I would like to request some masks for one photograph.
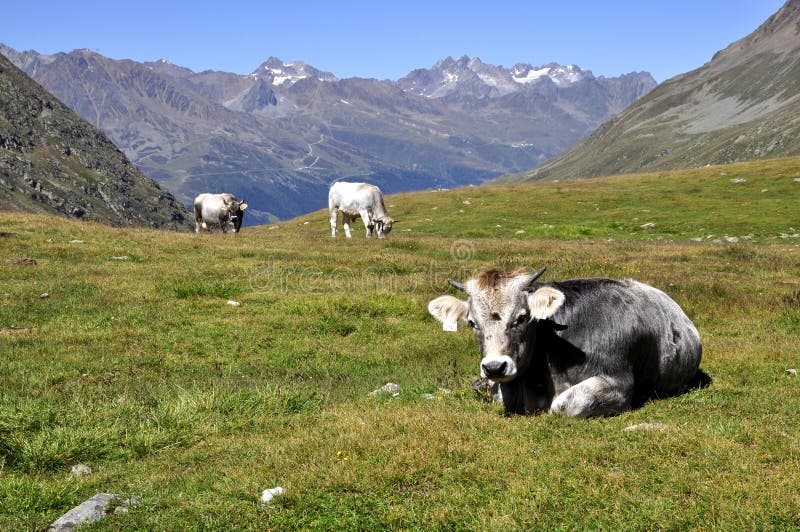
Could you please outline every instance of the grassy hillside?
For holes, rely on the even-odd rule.
[[[386,198],[390,214],[402,220],[386,241],[366,241],[358,224],[353,239],[330,239],[325,212],[232,235],[197,235],[114,228],[47,217],[0,212],[0,529],[41,530],[67,510],[99,491],[138,497],[140,504],[89,529],[203,530],[368,529],[447,530],[480,529],[739,529],[800,527],[800,437],[800,380],[785,369],[800,367],[800,235],[800,160],[792,159],[671,174],[396,195]],[[547,278],[600,275],[637,278],[669,292],[694,320],[704,340],[703,368],[713,380],[712,385],[608,419],[502,416],[500,406],[483,401],[469,387],[477,372],[478,354],[470,330],[445,334],[424,309],[427,301],[447,290],[447,278],[462,279],[476,269],[492,266],[548,267]],[[287,494],[264,508],[258,502],[262,489],[283,486]],[[369,394],[391,380],[402,387],[398,397]],[[94,469],[89,477],[70,478],[70,467],[80,461]],[[666,424],[665,430],[623,430],[644,422]]]

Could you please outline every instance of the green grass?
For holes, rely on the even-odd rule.
[[[142,501],[127,514],[111,516],[88,530],[397,529],[409,530],[570,529],[800,529],[800,380],[784,370],[800,366],[800,237],[800,182],[800,159],[787,159],[693,171],[570,182],[474,188],[388,196],[389,213],[402,220],[386,241],[367,241],[359,224],[352,239],[330,239],[326,212],[230,235],[199,235],[112,228],[49,217],[1,213],[0,260],[0,530],[39,530],[96,492],[113,492]],[[508,416],[469,387],[477,372],[478,354],[469,330],[445,334],[424,309],[428,300],[448,290],[447,278],[462,279],[482,267],[544,267],[546,279],[598,275],[636,278],[668,291],[696,322],[705,343],[702,367],[713,380],[712,385],[610,418],[586,420]],[[280,485],[287,494],[265,508],[258,503],[261,490]],[[390,380],[403,388],[397,397],[368,395]],[[71,479],[69,468],[80,461],[93,468],[92,476]],[[664,431],[623,431],[642,421],[665,423]],[[34,258],[37,265],[12,264],[8,258]]]

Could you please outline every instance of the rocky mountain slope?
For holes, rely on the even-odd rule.
[[[86,122],[36,83],[0,54],[0,209],[16,211],[58,214],[82,220],[91,220],[117,225],[135,225],[162,228],[187,229],[192,218],[188,210],[169,193],[131,164],[120,150],[100,131]]]
[[[598,78],[576,67],[516,65],[512,70],[485,64],[476,58],[445,59],[429,70],[419,70],[396,82],[354,78],[342,80],[302,62],[288,63],[271,57],[249,75],[209,71],[197,73],[163,61],[147,63],[111,59],[83,49],[49,56],[0,47],[3,53],[82,116],[101,129],[142,169],[188,205],[198,192],[225,190],[246,198],[250,207],[246,223],[261,223],[314,210],[326,205],[329,184],[339,179],[372,181],[388,192],[479,183],[505,173],[526,170],[564,150],[656,85],[649,73],[631,74],[617,78]],[[456,83],[441,84],[456,75]]]
[[[800,154],[800,0],[789,0],[784,6],[751,34],[717,53],[708,63],[697,69],[666,81],[571,149],[528,172],[504,177],[499,181],[585,177],[642,171],[684,168]]]

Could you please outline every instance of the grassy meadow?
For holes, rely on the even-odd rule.
[[[658,174],[393,195],[386,198],[390,215],[401,220],[387,240],[366,240],[359,221],[352,239],[330,238],[326,211],[229,235],[200,235],[117,228],[16,213],[0,213],[0,530],[41,530],[69,509],[100,491],[139,499],[127,514],[113,515],[85,530],[262,530],[799,529],[800,520],[800,377],[785,370],[800,369],[800,179],[800,157]],[[589,420],[510,416],[471,389],[480,358],[470,330],[447,333],[426,312],[427,301],[449,290],[447,278],[462,279],[483,267],[549,267],[544,279],[590,276],[633,277],[669,292],[695,322],[705,343],[702,367],[712,384],[614,417]],[[286,494],[263,507],[259,500],[262,490],[282,485]],[[369,393],[389,382],[400,384],[400,395]],[[72,464],[90,465],[91,476],[71,477]],[[639,423],[664,423],[661,430],[623,430]]]

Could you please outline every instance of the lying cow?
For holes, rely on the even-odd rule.
[[[508,412],[524,414],[543,409],[560,415],[584,417],[613,414],[630,408],[632,403],[655,395],[676,393],[698,373],[702,349],[698,331],[676,302],[660,290],[633,280],[577,279],[540,283],[535,280],[544,272],[544,268],[536,273],[485,271],[463,284],[450,282],[469,296],[466,301],[447,295],[431,300],[428,311],[447,328],[454,329],[456,321],[467,321],[473,328],[481,352],[480,375],[495,382],[494,389]]]
[[[350,223],[360,216],[366,228],[366,237],[371,238],[374,227],[377,233],[378,238],[384,238],[391,231],[393,224],[398,222],[387,215],[382,193],[378,187],[365,183],[358,183],[336,182],[331,187],[329,193],[329,205],[331,233],[335,239],[338,211],[342,212],[344,230],[347,238],[351,238]]]
[[[239,232],[242,224],[244,210],[248,207],[244,200],[238,201],[233,194],[226,193],[218,194],[202,193],[195,198],[194,206],[197,233],[204,231],[212,232],[212,228],[219,227],[224,233],[232,228],[235,233]]]

